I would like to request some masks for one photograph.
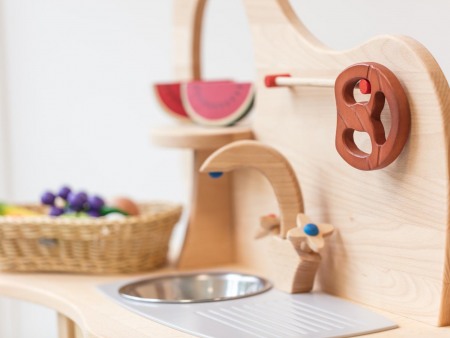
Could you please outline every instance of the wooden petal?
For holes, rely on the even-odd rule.
[[[255,236],[255,237],[253,238],[258,239],[262,238],[266,236],[270,233],[270,230],[264,229],[259,229],[259,230]]]
[[[272,229],[275,227],[280,225],[280,221],[278,217],[268,216],[262,216],[260,219],[260,224],[263,229]]]
[[[289,238],[302,238],[307,237],[302,228],[297,227],[288,231],[287,236]]]
[[[298,213],[300,214],[297,214],[297,220],[296,218],[297,227],[300,227],[302,229],[304,228],[302,227],[310,222],[309,217],[302,213]]]
[[[328,236],[332,234],[334,230],[335,229],[333,225],[324,223],[320,223],[322,224],[318,224],[319,230],[323,237],[324,236]]]
[[[314,252],[317,252],[324,247],[324,240],[323,238],[320,234],[316,236],[308,236],[307,238],[308,244]]]

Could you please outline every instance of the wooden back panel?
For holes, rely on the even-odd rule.
[[[388,36],[378,37],[348,51],[339,52],[328,49],[316,40],[301,23],[286,0],[244,0],[254,43],[257,93],[256,105],[253,113],[253,127],[256,139],[277,149],[291,162],[302,187],[306,213],[315,221],[331,223],[336,227],[336,233],[330,237],[324,252],[316,287],[327,292],[435,325],[450,325],[448,225],[449,162],[448,154],[450,104],[448,83],[436,62],[425,48],[411,38]],[[292,88],[265,88],[263,79],[266,74],[289,73],[293,76],[335,79],[341,71],[353,64],[367,61],[380,63],[390,69],[399,79],[407,94],[411,111],[411,133],[405,148],[397,160],[384,169],[373,171],[361,171],[349,166],[335,150],[336,108],[333,88],[296,87]],[[278,210],[274,194],[267,180],[256,171],[244,170],[234,174],[234,202],[236,258],[239,263],[266,273],[267,249],[266,242],[252,239],[258,227],[259,216]],[[183,79],[200,76],[199,30],[205,0],[177,0],[176,5],[176,73]]]

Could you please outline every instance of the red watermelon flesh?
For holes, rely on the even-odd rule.
[[[232,125],[242,118],[251,110],[254,100],[254,86],[250,83],[224,82],[212,82],[194,81],[182,85],[181,89],[182,93],[181,97],[185,108],[192,120],[202,125],[217,126],[223,126]]]
[[[156,96],[160,104],[164,110],[172,116],[180,119],[187,120],[191,120],[187,113],[183,105],[181,98],[181,83],[162,83],[160,84],[155,84],[154,87]],[[211,83],[219,83],[232,82],[229,80],[221,80],[217,81],[208,81]]]
[[[155,84],[154,86],[156,97],[157,97],[162,108],[172,116],[182,119],[186,120],[190,119],[186,111],[183,106],[181,98],[180,91],[181,83],[168,83],[166,84]]]

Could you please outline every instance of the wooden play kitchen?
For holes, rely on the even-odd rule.
[[[257,76],[254,83],[256,96],[249,123],[221,127],[174,123],[174,126],[152,130],[152,141],[161,146],[191,149],[193,190],[186,239],[175,269],[185,271],[241,271],[267,277],[278,290],[290,293],[320,291],[352,301],[395,322],[399,328],[372,335],[382,337],[448,337],[450,324],[448,227],[449,223],[449,173],[448,150],[450,104],[449,85],[437,63],[426,49],[414,40],[404,37],[382,36],[343,53],[329,50],[318,42],[298,19],[287,0],[243,0],[253,38]],[[39,303],[58,310],[63,337],[149,337],[153,336],[178,337],[189,335],[137,315],[101,294],[96,287],[101,284],[130,280],[130,276],[97,276],[1,274],[0,279],[0,294]],[[201,80],[200,43],[202,20],[206,0],[175,0],[175,67],[178,82]],[[145,278],[162,275],[174,270],[166,270],[132,277]]]

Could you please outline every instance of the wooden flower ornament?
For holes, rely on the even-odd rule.
[[[255,236],[255,240],[256,239],[262,238],[268,235],[273,231],[275,231],[279,232],[280,220],[275,214],[269,214],[264,216],[260,217],[260,228]]]
[[[296,215],[296,225],[287,231],[287,239],[283,239],[276,235],[280,230],[280,219],[274,214],[265,215],[260,218],[260,227],[255,237],[257,239],[270,235],[269,246],[270,256],[272,263],[272,277],[278,289],[291,293],[309,292],[313,288],[315,276],[319,267],[321,259],[320,251],[324,246],[324,238],[332,234],[334,230],[333,225],[322,223],[316,224],[311,222],[310,219],[303,213],[301,212]]]
[[[323,223],[319,224],[311,223],[309,219],[305,214],[299,213],[297,216],[297,227],[292,229],[288,231],[287,235],[289,240],[295,244],[294,242],[299,241],[304,241],[308,245],[309,249],[317,253],[324,247],[324,240],[323,238],[332,234],[334,230],[334,226],[330,224]],[[308,248],[304,246],[302,246],[303,251],[308,251]]]

